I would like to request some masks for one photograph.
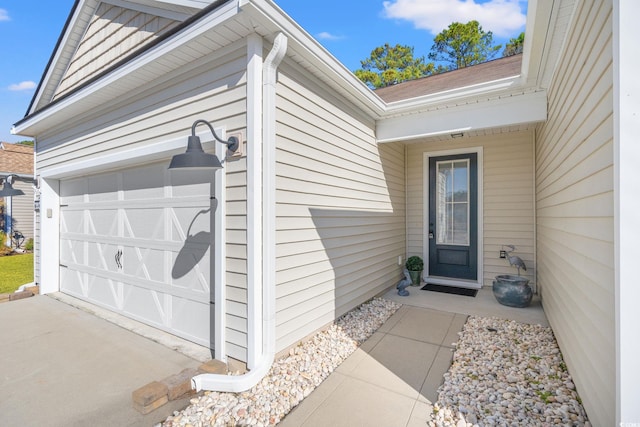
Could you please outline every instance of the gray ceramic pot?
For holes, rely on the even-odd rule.
[[[526,278],[521,276],[505,275],[498,275],[493,282],[493,292],[495,297],[500,304],[508,306],[521,308],[529,306],[532,299],[533,293],[532,289],[528,284],[529,280]]]

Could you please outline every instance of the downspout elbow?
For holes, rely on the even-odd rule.
[[[204,374],[193,377],[191,382],[192,388],[197,391],[204,390],[212,390],[226,392],[240,392],[250,389],[263,379],[270,369],[275,357],[275,266],[273,260],[275,260],[275,140],[275,108],[277,69],[286,54],[287,46],[287,37],[280,32],[274,40],[273,46],[263,63],[262,118],[263,146],[263,153],[262,218],[263,247],[262,262],[262,279],[259,283],[262,289],[262,325],[262,353],[253,368],[245,374],[237,376],[232,375]]]

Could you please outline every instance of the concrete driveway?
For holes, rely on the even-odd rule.
[[[48,296],[36,296],[31,298],[0,304],[0,426],[151,426],[163,420],[173,411],[187,406],[190,398],[176,399],[144,417],[133,408],[131,392],[155,380],[161,380],[186,368],[197,368],[201,362],[87,312]]]

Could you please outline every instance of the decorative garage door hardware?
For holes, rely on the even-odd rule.
[[[118,268],[118,269],[122,269],[122,265],[121,261],[123,253],[122,250],[118,250],[116,253],[115,257],[115,261]]]

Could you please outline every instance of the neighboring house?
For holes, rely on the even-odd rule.
[[[2,216],[0,220],[1,228],[9,237],[14,230],[19,231],[24,237],[25,241],[34,237],[34,192],[33,188],[34,180],[34,152],[33,147],[25,145],[0,142],[0,178],[3,179],[10,175],[14,175],[13,188],[22,190],[25,195],[0,198]],[[6,244],[11,244],[8,238]]]
[[[62,291],[212,348],[217,359],[233,358],[247,363],[250,373],[237,377],[206,377],[199,386],[238,390],[260,380],[276,352],[287,348],[369,298],[395,285],[401,276],[401,261],[411,254],[425,257],[428,279],[456,286],[489,286],[494,275],[511,271],[498,254],[503,244],[515,244],[540,297],[593,426],[640,421],[640,368],[636,361],[640,346],[635,327],[640,321],[636,266],[638,255],[637,186],[640,170],[637,166],[638,102],[634,19],[640,6],[631,0],[593,2],[530,0],[524,54],[372,92],[270,0],[195,1],[79,0],[72,11],[26,115],[15,126],[16,133],[37,138],[37,170],[41,192],[39,260],[35,275],[43,293]],[[184,151],[191,125],[198,119],[209,120],[220,134],[241,135],[242,150],[226,157],[221,143],[204,143],[205,149],[227,159],[218,172],[167,170],[171,157]],[[440,191],[446,181],[457,191],[450,203]],[[214,139],[204,125],[195,130],[206,142]]]

